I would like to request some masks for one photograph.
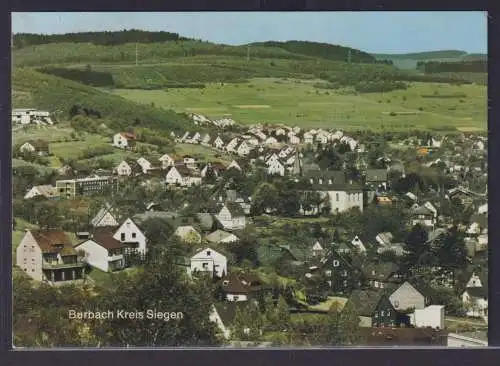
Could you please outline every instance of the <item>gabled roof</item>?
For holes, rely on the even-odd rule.
[[[105,207],[101,208],[94,218],[91,221],[91,225],[93,226],[97,226],[100,222],[105,216],[105,215],[109,213],[112,215],[111,210],[112,212],[112,207],[108,202],[107,204],[106,202]],[[115,220],[116,222],[116,217]]]
[[[367,182],[386,182],[388,177],[388,173],[387,170],[383,169],[368,169],[366,172],[366,178],[365,178]]]
[[[466,292],[470,295],[469,296],[476,298],[483,298],[488,299],[488,288],[486,287],[472,287],[470,288],[466,288],[464,292]]]
[[[376,264],[368,264],[364,266],[363,271],[366,277],[370,279],[379,280],[386,280],[390,278],[393,274],[397,273],[399,267],[397,264],[390,262],[384,262]],[[375,273],[373,276],[373,270]]]
[[[422,205],[412,210],[411,213],[414,215],[434,215],[434,214],[431,210],[426,207]]]
[[[30,231],[43,253],[58,253],[63,256],[68,255],[76,255],[76,252],[73,247],[71,240],[66,232],[55,230],[32,230]],[[58,248],[59,245],[62,245],[62,248]]]
[[[353,305],[358,315],[371,317],[380,302],[382,297],[386,295],[386,289],[371,289],[369,290],[356,290],[351,293],[349,300]]]
[[[246,294],[259,291],[262,287],[261,281],[257,276],[249,274],[239,274],[231,273],[222,279],[222,287],[224,292],[232,294]]]
[[[126,132],[120,132],[120,135],[126,139],[129,140],[134,140],[136,139],[136,135],[132,133]]]
[[[53,197],[58,195],[57,189],[54,187],[50,185],[38,185],[40,186],[36,186],[32,187],[34,188],[42,195],[46,197]]]
[[[245,216],[244,210],[243,209],[240,204],[233,202],[228,201],[224,204],[227,209],[228,209],[232,216],[240,217]]]
[[[119,249],[124,248],[122,247],[126,246],[119,241],[113,238],[113,232],[109,231],[101,230],[98,230],[94,231],[93,236],[90,240],[91,240],[108,250]],[[83,244],[84,243],[80,243],[79,245]]]
[[[49,142],[41,139],[34,139],[36,140],[31,140],[27,142],[34,147],[37,151],[49,151]],[[23,144],[24,146],[24,143]]]
[[[212,233],[206,236],[206,240],[213,243],[218,243],[227,238],[231,236],[236,236],[233,234],[229,233],[222,230],[217,230]]]
[[[222,322],[226,328],[230,327],[233,322],[236,315],[237,309],[240,309],[240,311],[244,311],[246,307],[246,302],[240,302],[234,301],[230,302],[215,303],[214,306]]]

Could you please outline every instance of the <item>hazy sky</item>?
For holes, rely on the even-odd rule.
[[[278,41],[295,40],[305,40],[330,43],[348,46],[372,53],[393,53],[456,49],[474,53],[487,53],[487,16],[485,12],[430,12],[315,12],[311,13],[285,12],[275,13],[264,12],[160,13],[67,13],[63,12],[37,13],[12,13],[12,27],[14,33],[45,33],[45,34],[129,29],[133,28],[146,30],[175,32],[187,37],[193,37],[218,43],[233,44],[242,44],[258,41],[274,40]]]

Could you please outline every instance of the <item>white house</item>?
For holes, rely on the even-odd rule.
[[[141,168],[144,174],[147,174],[153,167],[151,163],[146,159],[142,157],[136,160],[138,164]]]
[[[285,174],[285,166],[278,160],[279,161],[274,161],[274,162],[268,165],[267,172],[270,175],[277,175],[284,176]]]
[[[113,137],[113,146],[124,149],[132,147],[136,140],[136,136],[134,134],[126,132],[122,132],[115,134]]]
[[[171,166],[174,166],[175,162],[175,158],[172,156],[168,154],[165,154],[159,158],[160,163],[161,162],[163,170]]]
[[[421,293],[413,286],[409,282],[405,282],[395,290],[389,297],[390,302],[397,311],[404,311],[410,309],[424,309],[426,305],[426,300],[425,296]]]
[[[462,302],[466,308],[466,312],[467,316],[472,317],[479,317],[487,320],[488,312],[488,292],[486,288],[482,287],[471,287],[473,288],[468,288],[461,294]]]
[[[169,185],[178,185],[184,187],[201,184],[201,177],[193,171],[184,166],[171,166],[166,174],[165,182]]]
[[[210,248],[204,248],[191,257],[190,261],[190,265],[189,272],[191,275],[194,272],[208,272],[214,276],[221,278],[227,274],[227,258],[223,255]]]
[[[174,235],[178,237],[183,241],[187,243],[190,243],[197,244],[201,243],[202,238],[200,233],[192,226],[188,225],[184,226],[180,226],[175,230]]]
[[[351,242],[352,246],[360,253],[366,253],[366,248],[363,244],[359,237],[357,236],[355,236],[353,240]]]
[[[295,145],[296,145],[300,144],[301,140],[299,139],[301,138],[295,135],[290,135],[289,138],[289,143]]]
[[[483,287],[483,285],[479,276],[474,273],[473,273],[467,283],[466,288]]]
[[[130,165],[124,160],[121,163],[116,166],[114,170],[117,175],[122,176],[130,176],[132,173],[132,169]]]
[[[220,150],[223,150],[225,145],[224,141],[222,140],[220,136],[216,136],[218,137],[214,140],[213,145],[216,148]]]
[[[226,151],[235,153],[237,151],[235,150],[238,145],[239,139],[237,138],[233,138],[226,146]]]
[[[240,156],[246,156],[251,152],[251,148],[247,142],[243,141],[241,143],[236,150],[237,154]]]
[[[234,230],[243,229],[246,225],[246,220],[245,215],[243,209],[240,204],[233,202],[226,202],[220,211],[216,216],[219,222],[223,225],[224,229],[230,230]]]
[[[50,185],[42,185],[38,186],[33,187],[25,194],[24,199],[30,199],[39,196],[43,196],[47,198],[54,198],[58,196],[58,193],[56,188]]]
[[[226,170],[228,170],[232,168],[234,168],[241,172],[242,170],[241,166],[234,160],[227,166]]]
[[[479,206],[478,209],[478,214],[487,214],[488,212],[488,204],[486,203],[484,204]]]
[[[304,135],[304,143],[307,144],[312,144],[314,141],[314,135],[312,133],[308,132],[307,131]]]
[[[442,330],[446,326],[444,325],[445,319],[445,307],[442,305],[431,305],[421,309],[416,309],[414,313],[410,317],[410,322],[417,328],[429,328],[438,329]]]
[[[279,156],[277,154],[273,153],[273,154],[266,158],[266,165],[268,165],[268,166],[274,163],[279,161]]]
[[[276,138],[272,137],[268,137],[265,141],[265,144],[274,145],[272,144],[277,144],[278,140],[277,142]]]
[[[91,266],[106,272],[114,271],[122,269],[125,267],[125,261],[123,253],[126,246],[114,238],[113,238],[112,233],[99,232],[94,233],[93,237],[79,244],[75,248],[77,251],[81,250],[85,252],[85,261]]]
[[[205,145],[209,145],[209,144],[211,140],[211,136],[207,133],[202,137],[201,142],[201,144]]]
[[[200,133],[196,132],[192,138],[191,137],[191,142],[195,143],[199,143],[200,142],[202,137],[201,137]]]
[[[91,224],[93,228],[100,227],[118,227],[119,225],[118,221],[116,219],[113,215],[111,211],[112,211],[111,205],[107,204],[106,205],[106,206],[100,209],[96,216],[91,220]]]
[[[319,241],[316,241],[312,248],[312,256],[314,257],[318,257],[323,255],[324,253],[325,252],[323,247]]]
[[[124,251],[136,251],[140,253],[145,254],[147,250],[146,243],[147,245],[147,241],[146,237],[132,219],[127,218],[124,223],[120,226],[113,236],[117,240],[126,245],[127,247]]]

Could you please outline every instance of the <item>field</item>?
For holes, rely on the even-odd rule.
[[[394,130],[411,128],[430,129],[460,129],[484,131],[487,125],[487,104],[486,87],[479,85],[457,85],[430,83],[412,83],[407,90],[398,90],[385,93],[373,93],[355,94],[337,90],[319,89],[315,88],[316,80],[302,80],[267,78],[256,78],[247,83],[239,84],[208,84],[205,89],[184,88],[163,90],[139,90],[117,89],[112,92],[130,100],[177,111],[200,113],[212,118],[229,117],[243,124],[250,124],[267,122],[294,125],[312,128],[331,128],[358,129],[370,127],[374,129],[389,128]]]

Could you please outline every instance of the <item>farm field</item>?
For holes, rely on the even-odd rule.
[[[486,131],[487,92],[486,87],[479,85],[464,85],[460,86],[434,83],[412,83],[407,90],[398,90],[385,93],[377,93],[349,94],[344,91],[315,88],[313,80],[300,80],[259,78],[243,84],[208,84],[205,89],[195,89],[185,88],[162,90],[134,90],[116,89],[112,92],[132,101],[182,112],[200,113],[212,118],[230,117],[241,124],[268,123],[282,123],[312,128],[326,128],[363,129],[369,127],[373,129],[390,128],[394,130],[411,128],[430,129],[462,129],[470,131]]]

